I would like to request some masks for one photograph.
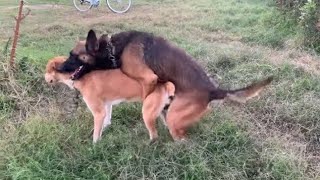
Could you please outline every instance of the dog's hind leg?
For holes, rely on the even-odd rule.
[[[159,116],[165,105],[165,97],[164,89],[158,88],[156,88],[150,95],[146,97],[146,98],[143,102],[142,110],[143,118],[145,124],[147,129],[148,129],[151,142],[155,142],[158,137],[158,133],[157,130],[155,126],[157,117]]]
[[[186,132],[187,128],[191,126],[194,123],[200,120],[201,116],[205,113],[207,108],[207,104],[202,101],[197,100],[197,98],[185,98],[185,96],[181,97],[181,96],[175,98],[170,106],[170,111],[168,111],[167,118],[167,122],[170,133],[172,137],[175,141],[185,140],[186,136]]]
[[[149,135],[151,141],[155,141],[158,137],[158,135],[157,130],[155,126],[157,115],[156,110],[152,104],[152,102],[149,103],[148,100],[146,104],[145,102],[142,109],[143,117],[143,118],[146,128],[148,129]]]
[[[171,82],[166,82],[164,85],[165,90],[168,97],[167,102],[166,101],[165,105],[160,114],[160,118],[165,126],[167,127],[167,124],[166,119],[167,113],[171,103],[172,103],[173,100],[175,95],[175,87],[173,83]]]
[[[160,115],[160,118],[164,126],[167,127],[167,126],[166,118],[167,110],[163,110]]]
[[[140,44],[129,44],[124,50],[121,57],[122,63],[121,70],[126,74],[132,78],[138,81],[142,86],[142,96],[144,100],[155,88],[157,83],[158,77],[145,63],[144,60],[143,46]]]

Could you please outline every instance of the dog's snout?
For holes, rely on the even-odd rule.
[[[52,84],[54,81],[53,77],[51,77],[53,76],[48,73],[46,73],[45,76],[45,80],[47,83]]]
[[[78,62],[77,62],[75,58],[71,58],[67,59],[64,63],[63,62],[60,66],[56,67],[56,70],[60,73],[69,73],[75,71],[81,64]]]
[[[64,72],[65,70],[63,63],[62,65],[61,65],[57,67],[56,68],[57,71],[60,72]]]

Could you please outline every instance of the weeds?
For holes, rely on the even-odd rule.
[[[316,0],[277,0],[279,6],[281,11],[285,13],[281,16],[284,16],[286,20],[292,20],[296,23],[294,23],[289,26],[293,27],[297,27],[298,33],[302,38],[302,45],[303,45],[312,49],[319,53],[320,51],[320,41],[319,37],[320,33],[320,29],[318,28],[320,17],[319,11],[320,9],[320,1]]]
[[[317,26],[319,22],[320,16],[319,9],[320,11],[320,4],[317,4],[314,0],[310,0],[306,3],[300,8],[301,14],[299,18],[299,22],[302,27],[303,31],[304,39],[304,44],[314,49],[318,52],[320,52],[320,30]]]

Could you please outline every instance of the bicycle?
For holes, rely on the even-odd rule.
[[[128,11],[131,6],[131,0],[106,0],[107,5],[110,10],[115,13],[124,13]],[[93,7],[97,7],[100,5],[100,1],[98,0],[73,0],[73,3],[75,7],[77,10],[82,12],[90,10]]]

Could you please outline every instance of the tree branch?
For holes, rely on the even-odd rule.
[[[22,20],[30,14],[31,10],[28,8],[26,9],[28,9],[26,13],[21,16],[21,20]]]

